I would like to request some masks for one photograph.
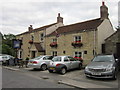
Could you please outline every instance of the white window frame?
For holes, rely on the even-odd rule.
[[[34,35],[31,35],[31,40],[34,41]]]
[[[73,53],[74,57],[76,56],[75,53],[76,52],[80,53],[79,52],[81,53],[81,57],[83,60],[83,52],[80,51],[74,51]],[[78,54],[77,58],[79,56]]]
[[[82,37],[78,35],[78,37],[77,35],[75,36],[74,37],[74,41],[82,41]],[[77,36],[77,39],[76,38]],[[78,38],[79,37],[81,38]]]
[[[44,33],[40,33],[39,36],[40,34],[39,38],[40,36],[40,41],[43,41],[44,39]],[[43,35],[43,36],[42,37],[42,35]]]
[[[56,51],[52,51],[51,54],[53,56],[57,56],[58,54],[58,52]],[[55,55],[55,53],[56,53],[56,54]]]
[[[57,42],[57,38],[53,38],[52,41],[53,42]]]

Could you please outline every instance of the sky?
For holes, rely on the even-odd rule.
[[[95,19],[100,17],[100,7],[102,4],[102,2],[103,0],[58,0],[60,1],[56,0],[1,0],[0,3],[0,12],[1,10],[0,17],[0,32],[2,32],[4,34],[10,34],[8,33],[14,34],[16,35],[26,31],[28,31],[28,29],[29,25],[33,25],[33,28],[36,28],[51,24],[57,22],[57,16],[59,12],[63,18],[64,25],[67,25],[85,21],[88,20]],[[118,1],[120,0],[104,0],[105,2],[105,3],[109,10],[109,17],[111,21],[114,28],[118,26]]]

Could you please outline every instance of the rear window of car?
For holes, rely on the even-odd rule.
[[[48,56],[44,57],[43,61],[44,60],[52,60],[53,56]]]
[[[52,60],[52,61],[57,62],[61,61],[62,58],[60,57],[54,57]]]
[[[78,60],[72,57],[68,57],[70,61],[76,61]]]
[[[68,62],[70,60],[66,57],[64,57],[64,62]]]
[[[34,60],[39,60],[43,57],[41,56],[34,58]]]

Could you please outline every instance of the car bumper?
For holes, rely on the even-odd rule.
[[[56,72],[60,72],[61,70],[61,68],[57,67],[48,67],[48,71],[49,70]]]
[[[115,73],[116,72],[103,72],[97,73],[99,72],[93,72],[85,71],[85,75],[88,77],[99,78],[113,78]]]

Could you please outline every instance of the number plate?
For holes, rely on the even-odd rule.
[[[50,68],[51,70],[55,70],[55,68]]]
[[[101,73],[90,73],[93,75],[101,75]]]

